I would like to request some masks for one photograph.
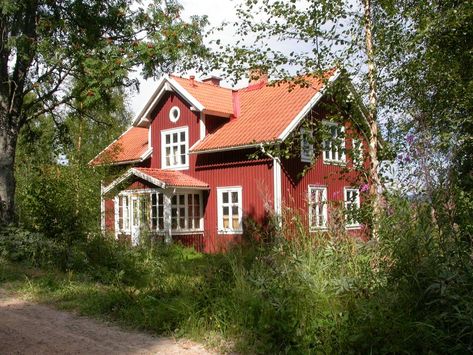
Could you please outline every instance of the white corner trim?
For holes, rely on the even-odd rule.
[[[276,215],[281,215],[282,211],[282,172],[281,163],[279,158],[275,157],[274,159],[273,157],[273,183],[274,193],[273,191],[274,199],[274,211]]]
[[[206,128],[206,124],[205,119],[206,121],[205,115],[202,111],[200,114],[199,124],[200,132],[200,141],[204,139],[205,138]]]
[[[101,209],[101,229],[102,233],[105,233],[106,229],[105,213],[106,213],[104,194],[103,195],[104,185],[102,180],[101,182],[101,193],[100,197]]]
[[[314,106],[315,106],[322,97],[329,86],[333,82],[339,78],[341,72],[338,68],[334,74],[330,77],[328,81],[312,98],[302,109],[280,135],[278,138],[283,141],[288,137],[291,132],[295,129],[310,110]]]
[[[117,196],[115,196],[114,201],[114,217],[115,235],[115,239],[118,239],[119,229],[119,197]]]

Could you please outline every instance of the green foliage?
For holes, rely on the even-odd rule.
[[[100,236],[89,238],[75,248],[67,274],[29,272],[29,281],[14,281],[10,268],[3,278],[10,286],[29,293],[38,299],[52,300],[64,308],[77,310],[84,314],[103,317],[134,327],[159,333],[198,338],[219,347],[223,351],[237,350],[246,353],[388,353],[400,352],[467,353],[473,348],[473,264],[471,258],[472,249],[461,228],[438,229],[429,204],[391,195],[386,201],[386,212],[380,220],[380,238],[378,242],[363,242],[349,236],[341,229],[332,229],[327,233],[309,234],[298,228],[284,238],[277,229],[274,235],[259,237],[257,228],[252,228],[251,242],[233,249],[223,255],[203,255],[183,247],[156,243],[132,248]],[[32,250],[44,242],[34,237],[34,243],[22,241],[32,239],[24,233],[16,231],[16,236],[10,236],[10,246],[0,245],[4,258],[27,261],[34,254],[21,252],[22,258],[9,256],[12,251],[22,251],[17,246],[26,245]],[[21,268],[17,277],[26,272]]]

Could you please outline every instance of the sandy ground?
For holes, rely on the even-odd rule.
[[[70,313],[59,311],[47,306],[24,301],[17,298],[0,288],[0,354],[154,354],[172,354],[195,355],[212,354],[201,345],[188,341],[176,341],[170,338],[160,338],[136,332],[126,331],[85,317],[81,317]]]

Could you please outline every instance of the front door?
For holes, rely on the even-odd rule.
[[[133,196],[131,200],[131,234],[131,241],[133,246],[134,246],[138,245],[139,241],[140,233],[140,201],[138,197],[137,196]]]

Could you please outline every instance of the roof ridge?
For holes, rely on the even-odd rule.
[[[232,91],[236,91],[235,90],[234,88],[228,88],[221,86],[213,85],[215,84],[206,83],[202,81],[195,79],[194,80],[196,83],[211,87],[216,88]],[[187,81],[191,81],[191,79],[176,75],[172,74],[170,74],[171,77],[176,78],[182,79]]]

